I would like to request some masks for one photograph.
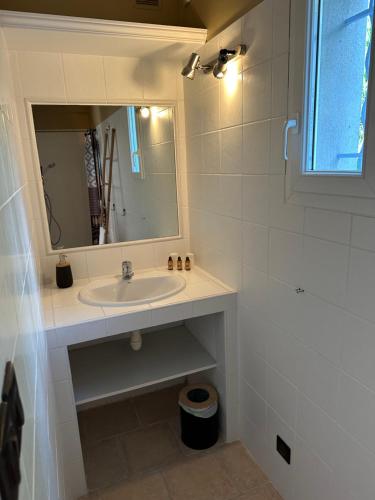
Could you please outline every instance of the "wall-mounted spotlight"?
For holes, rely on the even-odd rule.
[[[208,72],[212,70],[212,66],[208,65],[201,65],[200,62],[200,56],[196,53],[192,53],[187,64],[183,69],[181,73],[183,76],[189,79],[193,80],[195,76],[195,73],[197,70],[200,71]]]
[[[183,76],[192,80],[194,79],[195,73],[198,70],[208,73],[212,72],[216,78],[221,79],[224,77],[227,70],[227,66],[228,62],[246,53],[247,49],[246,45],[242,44],[233,49],[221,49],[219,53],[218,59],[213,61],[206,65],[200,65],[200,56],[195,53],[191,55],[187,65],[183,69],[181,73]]]
[[[234,54],[236,52],[232,50],[222,49],[221,49],[219,53],[219,56],[217,61],[214,66],[213,70],[213,74],[216,78],[221,79],[224,77],[227,70],[227,64],[229,60],[229,56]]]
[[[216,78],[220,79],[224,78],[225,74],[227,70],[227,65],[229,61],[234,59],[239,56],[245,54],[247,49],[245,45],[240,45],[234,49],[221,49],[217,60],[213,68],[213,74]]]
[[[143,119],[144,118],[146,119],[149,118],[150,114],[150,109],[148,107],[142,106],[140,109],[140,113]]]

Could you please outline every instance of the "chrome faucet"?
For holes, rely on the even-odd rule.
[[[127,281],[130,281],[134,275],[133,266],[131,261],[127,261],[127,260],[122,262],[122,278]]]

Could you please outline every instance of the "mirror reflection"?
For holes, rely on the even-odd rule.
[[[128,106],[32,105],[38,153],[43,185],[43,192],[52,249],[60,249],[157,238],[179,235],[178,221],[173,108],[162,106]]]

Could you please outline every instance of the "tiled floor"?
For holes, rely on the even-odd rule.
[[[226,445],[219,443],[209,451],[197,452],[186,447],[179,439],[179,426],[177,397],[180,387],[178,386],[109,405],[84,411],[79,414],[79,421],[88,485],[91,492],[87,499],[99,500],[282,500],[263,473],[253,461],[240,443]]]

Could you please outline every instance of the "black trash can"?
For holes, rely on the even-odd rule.
[[[218,397],[217,392],[213,386],[204,384],[192,385],[184,387],[180,392],[179,399],[181,426],[181,438],[184,444],[188,447],[197,450],[207,449],[214,445],[217,441],[219,436],[219,426]]]

